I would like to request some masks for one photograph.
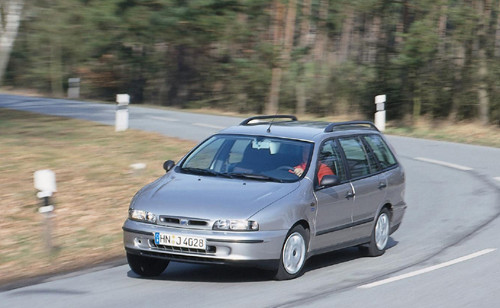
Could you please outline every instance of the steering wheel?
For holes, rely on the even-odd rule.
[[[294,167],[286,165],[282,166],[281,166],[277,168],[277,170],[292,171],[295,169]]]

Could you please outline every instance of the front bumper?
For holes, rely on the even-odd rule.
[[[129,253],[183,262],[240,265],[248,265],[266,268],[273,268],[279,260],[287,230],[235,232],[176,228],[138,222],[127,219],[123,225],[125,250]],[[154,232],[159,232],[205,238],[207,243],[207,250],[190,249],[155,245],[154,238]]]

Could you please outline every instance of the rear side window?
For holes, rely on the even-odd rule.
[[[346,158],[352,178],[357,178],[367,176],[372,173],[376,172],[376,166],[368,160],[368,156],[366,152],[362,142],[358,137],[350,137],[346,138],[339,138],[339,141],[346,157]]]
[[[380,164],[382,169],[388,168],[397,164],[397,162],[394,156],[387,145],[381,137],[377,135],[368,135],[363,137],[364,139],[372,149]]]

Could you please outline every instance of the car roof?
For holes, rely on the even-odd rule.
[[[379,132],[373,123],[366,121],[332,122],[320,121],[298,121],[295,116],[285,115],[276,115],[274,116],[258,116],[249,118],[243,121],[240,125],[230,127],[219,132],[219,134],[234,134],[276,137],[291,139],[295,139],[313,142],[323,139],[326,135],[331,137],[344,135],[361,134],[369,132]]]

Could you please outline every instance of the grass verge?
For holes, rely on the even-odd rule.
[[[437,122],[426,120],[421,120],[412,126],[396,126],[390,122],[385,132],[385,133],[395,135],[437,140],[486,146],[500,148],[500,127],[492,125],[484,126],[474,122],[451,123],[443,121]]]
[[[51,273],[67,271],[98,263],[124,255],[121,226],[126,218],[130,200],[137,190],[163,174],[162,162],[167,159],[177,160],[193,146],[193,142],[184,141],[155,134],[129,130],[125,132],[116,133],[112,127],[79,120],[9,110],[0,108],[0,195],[3,202],[0,223],[0,284]],[[33,172],[42,169],[52,169],[56,174],[58,192],[54,196],[55,216],[53,220],[52,240],[55,249],[49,254],[45,248],[43,237],[43,217],[38,212],[39,203],[33,184]],[[146,169],[140,172],[133,172],[129,166],[135,163],[146,163]]]
[[[441,120],[433,120],[422,117],[418,122],[411,125],[407,125],[400,122],[392,121],[388,122],[384,133],[388,134],[418,138],[469,144],[487,146],[500,148],[500,127],[495,125],[482,125],[479,123],[470,121],[453,123],[449,121]],[[300,117],[300,120],[318,120],[330,122],[337,122],[361,119],[365,118],[361,115],[355,113],[350,115],[328,116],[320,118],[310,115]]]

